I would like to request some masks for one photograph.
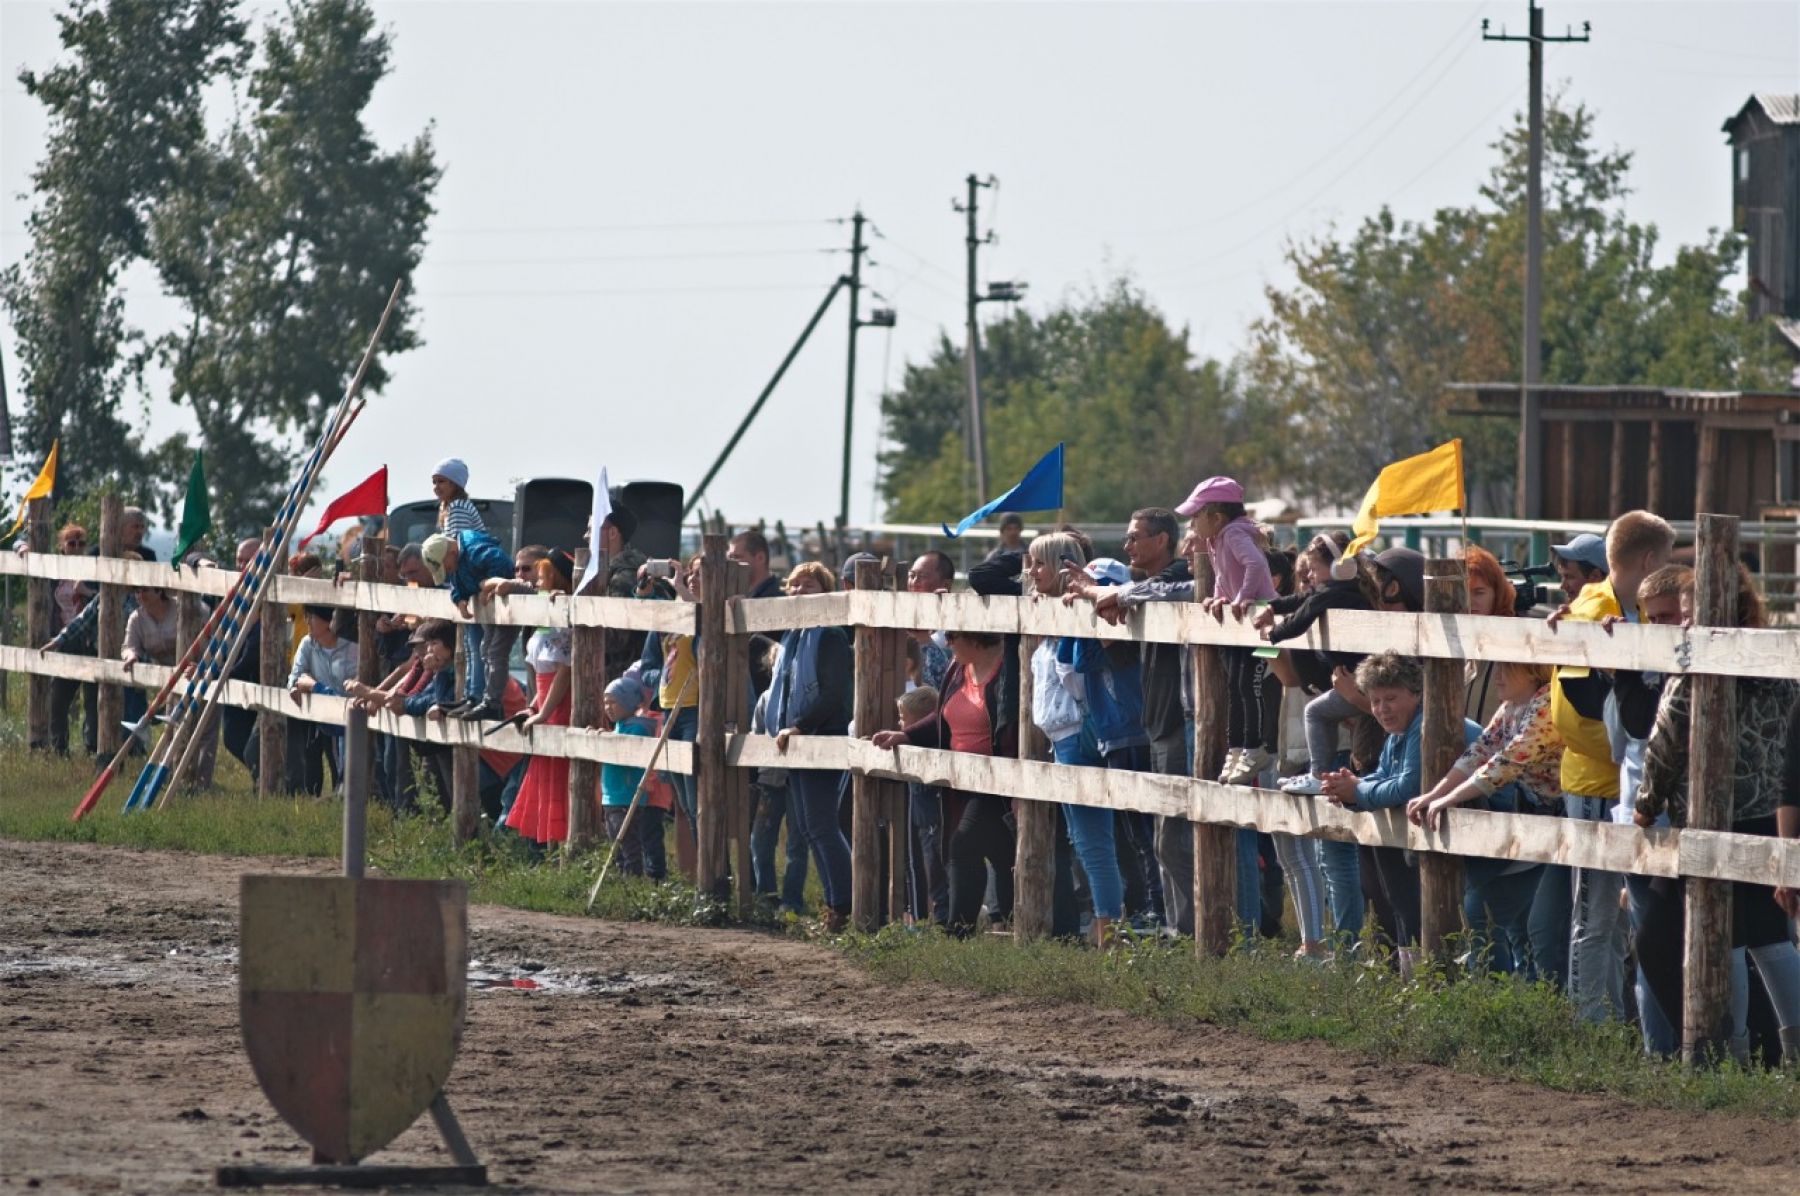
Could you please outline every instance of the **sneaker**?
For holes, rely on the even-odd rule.
[[[1290,795],[1317,796],[1324,792],[1322,780],[1314,774],[1306,773],[1284,779],[1279,786],[1281,791]]]
[[[1223,783],[1231,783],[1230,779],[1238,772],[1240,761],[1244,753],[1244,749],[1238,748],[1228,748],[1223,765],[1216,779]]]
[[[1254,785],[1262,772],[1273,760],[1272,754],[1260,747],[1239,750],[1235,770],[1228,769],[1221,779],[1225,783],[1235,785]]]

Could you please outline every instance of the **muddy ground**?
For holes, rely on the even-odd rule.
[[[1795,1192],[1800,1189],[1800,1133],[1791,1123],[1660,1113],[1428,1068],[1375,1064],[1314,1044],[1273,1045],[1207,1027],[1176,1027],[1114,1013],[874,982],[827,948],[759,933],[598,922],[480,907],[472,911],[472,957],[492,976],[537,975],[540,990],[474,990],[450,1097],[497,1184],[519,1191],[869,1190],[900,1191],[1398,1190]],[[304,871],[305,865],[0,841],[0,1191],[207,1191],[217,1164],[303,1164],[307,1150],[262,1100],[238,1040],[234,965],[236,881],[241,871]],[[448,1162],[426,1118],[378,1159]]]

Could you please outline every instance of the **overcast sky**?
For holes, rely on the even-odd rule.
[[[393,361],[394,377],[332,462],[324,490],[344,490],[384,462],[393,470],[395,500],[425,496],[431,463],[450,454],[467,458],[476,496],[509,495],[514,480],[543,474],[698,481],[846,261],[847,216],[859,203],[878,228],[869,280],[899,313],[899,328],[860,335],[852,520],[873,517],[879,394],[945,330],[962,337],[963,220],[949,206],[969,171],[999,176],[982,214],[1001,239],[983,258],[982,278],[1028,280],[1034,309],[1128,270],[1202,355],[1232,355],[1281,270],[1283,242],[1354,222],[1386,202],[1409,218],[1471,199],[1492,158],[1488,146],[1525,98],[1525,47],[1480,42],[1480,19],[1523,31],[1524,0],[1501,3],[507,3],[412,0],[375,5],[395,41],[394,68],[369,113],[377,139],[394,148],[432,122],[445,176],[417,288],[425,347]],[[1597,111],[1599,138],[1634,152],[1632,215],[1660,226],[1665,251],[1730,221],[1730,163],[1719,125],[1755,91],[1800,91],[1800,3],[1565,1],[1547,7],[1547,31],[1591,21],[1593,42],[1547,50],[1547,80]],[[845,382],[845,311],[840,298],[709,493],[730,519],[829,520],[836,508]],[[58,54],[52,4],[0,0],[0,261],[23,256],[30,172],[43,152],[45,122],[15,80],[19,66],[46,67]],[[151,279],[137,274],[128,292],[129,315],[152,329],[170,317]],[[151,438],[183,425],[164,399],[133,412]],[[9,327],[0,332],[14,409],[23,398]]]

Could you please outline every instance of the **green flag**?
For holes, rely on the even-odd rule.
[[[178,566],[189,552],[212,528],[209,499],[206,486],[203,464],[203,453],[198,451],[190,473],[178,535],[178,542],[171,560],[172,565]]]

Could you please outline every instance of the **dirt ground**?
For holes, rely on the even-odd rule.
[[[827,948],[758,933],[599,922],[478,907],[471,914],[475,970],[497,977],[537,976],[539,990],[476,989],[449,1095],[495,1182],[517,1191],[861,1190],[910,1191],[1241,1189],[1318,1192],[1445,1188],[1479,1191],[1669,1191],[1794,1192],[1800,1189],[1800,1134],[1792,1125],[1718,1116],[1676,1116],[1431,1069],[1369,1063],[1315,1044],[1272,1045],[1211,1028],[1173,1027],[1125,1015],[872,981]],[[238,1040],[234,965],[236,881],[242,871],[304,871],[300,864],[0,841],[0,1190],[169,1192],[207,1190],[220,1163],[303,1164],[307,1150],[262,1099]],[[426,1118],[378,1160],[448,1162]]]

